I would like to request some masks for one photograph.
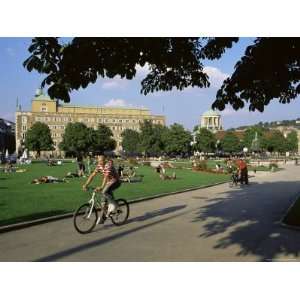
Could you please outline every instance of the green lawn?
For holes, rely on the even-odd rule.
[[[0,226],[25,221],[74,211],[79,205],[87,200],[88,194],[82,191],[81,187],[86,178],[78,178],[70,179],[68,183],[46,184],[34,185],[30,184],[32,179],[45,175],[49,175],[62,178],[69,171],[76,171],[76,165],[70,162],[60,166],[49,167],[44,163],[35,163],[29,166],[26,166],[27,172],[23,173],[0,173]],[[115,195],[117,198],[122,197],[130,201],[142,197],[156,195],[162,193],[177,191],[193,187],[198,187],[219,182],[224,182],[228,180],[228,175],[204,173],[181,169],[175,169],[178,180],[162,181],[151,167],[142,166],[138,168],[137,173],[144,175],[143,182],[139,183],[125,183],[116,191]],[[168,169],[166,173],[171,175],[174,169]]]
[[[296,226],[300,226],[300,198],[299,198],[288,212],[286,216],[284,218],[283,223],[284,223],[288,225]]]

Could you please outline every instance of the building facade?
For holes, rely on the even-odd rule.
[[[15,149],[15,123],[4,119],[0,118],[0,161],[3,160],[5,154],[6,154],[7,151],[9,154],[14,153]]]
[[[165,116],[151,114],[149,109],[141,108],[106,107],[97,107],[79,106],[64,104],[59,104],[57,100],[53,100],[48,96],[43,94],[41,90],[37,90],[35,97],[32,100],[32,107],[31,111],[23,111],[17,110],[16,115],[16,147],[18,152],[22,151],[22,146],[26,135],[26,131],[36,122],[43,122],[49,126],[55,149],[52,153],[54,155],[64,155],[59,149],[59,144],[62,140],[65,128],[68,123],[81,122],[90,127],[97,129],[99,124],[104,124],[110,128],[117,143],[116,152],[122,151],[122,142],[121,133],[126,129],[130,129],[139,131],[141,125],[145,120],[149,120],[156,124],[165,125]]]
[[[200,126],[201,128],[205,128],[215,133],[216,132],[222,130],[221,117],[221,115],[217,112],[211,109],[207,111],[201,116],[200,122]]]

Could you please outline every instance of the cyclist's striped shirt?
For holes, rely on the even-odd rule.
[[[96,169],[95,169],[97,173],[101,172],[103,175],[103,176],[108,178],[108,183],[112,183],[117,181],[119,180],[119,176],[116,170],[113,165],[113,162],[110,160],[103,166],[99,164],[97,164]]]

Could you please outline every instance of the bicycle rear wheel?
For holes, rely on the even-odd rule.
[[[111,213],[110,216],[112,223],[118,226],[123,225],[127,220],[129,216],[129,206],[126,200],[124,199],[119,199],[115,201],[118,203],[118,207],[116,211]]]
[[[91,212],[91,205],[87,203],[79,207],[75,212],[73,218],[74,227],[79,233],[84,234],[91,232],[94,228],[96,224],[98,217],[98,213],[94,206]]]

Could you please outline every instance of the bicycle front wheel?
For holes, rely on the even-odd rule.
[[[90,204],[86,203],[79,207],[75,212],[73,218],[74,227],[79,233],[84,234],[91,232],[94,228],[96,224],[98,217],[97,209],[96,211],[95,207],[92,208]]]
[[[124,199],[120,199],[115,201],[118,203],[118,207],[114,213],[113,211],[110,215],[110,216],[112,223],[118,226],[123,225],[127,220],[129,216],[129,206],[126,200]]]

